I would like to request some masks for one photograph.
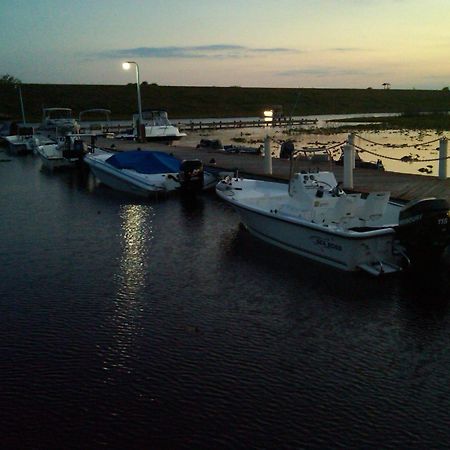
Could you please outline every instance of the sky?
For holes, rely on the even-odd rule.
[[[333,88],[383,88],[383,83],[390,83],[392,89],[440,89],[450,85],[450,0],[149,0],[0,0],[0,75],[9,74],[27,83],[90,84],[124,84],[136,81],[135,71],[123,71],[121,64],[124,60],[136,61],[139,66],[140,80],[161,85],[194,86],[213,86]]]

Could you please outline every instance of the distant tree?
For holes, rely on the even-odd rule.
[[[0,84],[7,85],[14,85],[23,83],[19,79],[14,77],[14,76],[7,74],[5,74],[0,77]]]
[[[391,84],[386,82],[381,85],[385,88],[383,89],[387,89],[386,90],[390,89]]]
[[[141,86],[148,86],[149,83],[147,81],[143,81],[141,84]]]
[[[369,90],[370,90],[374,89],[371,87],[366,88]]]
[[[149,85],[152,87],[158,87],[158,84],[154,82]]]
[[[442,90],[442,91],[446,92],[450,92],[448,91],[450,90],[448,86],[446,88],[445,86]]]

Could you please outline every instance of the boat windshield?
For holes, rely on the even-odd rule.
[[[70,109],[62,108],[64,109],[56,108],[51,108],[53,109],[48,109],[44,110],[44,116],[48,119],[71,119],[72,117],[72,110]]]
[[[156,110],[154,111],[147,111],[143,112],[143,117],[144,121],[150,125],[157,126],[169,126],[171,125],[169,121],[167,112],[165,111],[160,111]]]

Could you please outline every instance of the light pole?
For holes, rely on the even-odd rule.
[[[123,69],[125,70],[129,70],[131,66],[131,64],[134,64],[136,68],[136,75],[137,89],[138,107],[139,121],[138,134],[139,138],[143,138],[143,136],[141,136],[141,126],[143,122],[142,111],[141,101],[140,88],[139,67],[137,63],[133,61],[127,61],[122,64]]]
[[[20,83],[15,86],[18,90],[20,103],[21,108],[22,120],[24,126],[26,126],[25,112],[24,109],[22,94]]]

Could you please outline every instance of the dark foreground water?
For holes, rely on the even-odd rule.
[[[69,173],[49,174],[41,171],[37,158],[14,158],[0,165],[0,448],[87,448],[212,449],[388,448],[423,449],[450,447],[450,322],[448,273],[375,279],[362,274],[341,273],[265,245],[239,230],[237,215],[211,193],[192,205],[173,197],[160,202],[135,200]]]

